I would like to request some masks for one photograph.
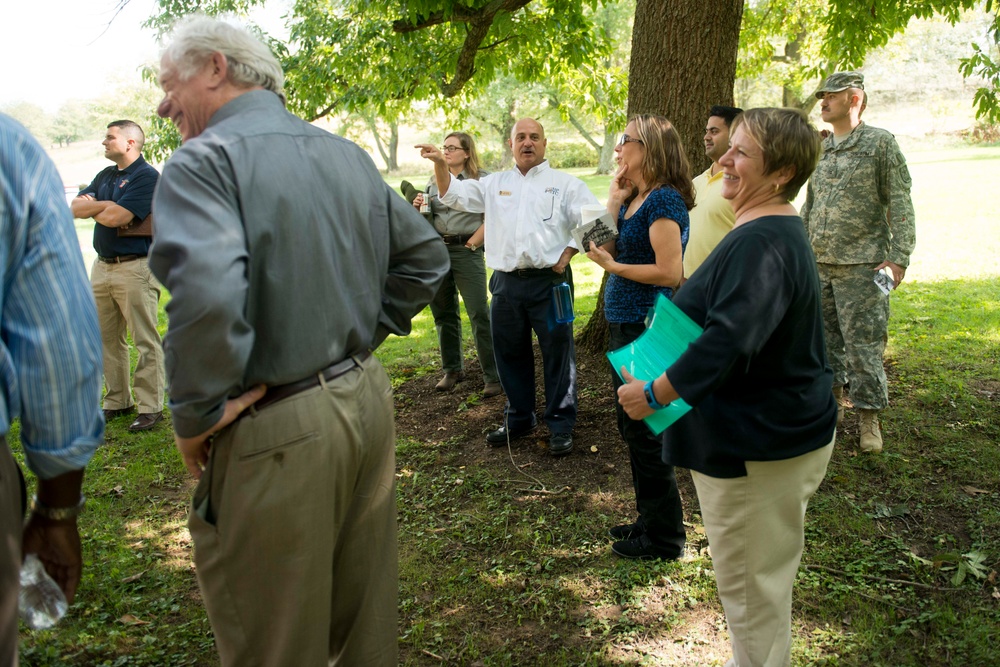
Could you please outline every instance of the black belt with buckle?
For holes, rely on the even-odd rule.
[[[556,274],[551,267],[546,268],[534,268],[518,269],[508,272],[502,272],[507,275],[520,277],[521,278],[536,277],[543,276],[550,277]]]
[[[444,234],[441,237],[445,245],[465,245],[472,237],[472,235],[462,235],[458,234],[454,235]]]
[[[130,254],[128,255],[121,255],[113,257],[107,257],[98,255],[98,260],[104,263],[112,264],[129,262],[146,257],[144,255]]]
[[[347,358],[298,381],[285,384],[268,387],[267,393],[253,405],[254,409],[261,410],[274,403],[304,391],[321,385],[319,377],[322,375],[324,382],[329,382],[358,367],[371,356],[370,350]]]

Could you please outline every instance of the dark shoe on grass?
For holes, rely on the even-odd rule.
[[[162,420],[162,412],[158,412],[154,413],[145,413],[139,414],[135,421],[127,429],[132,432],[138,432],[150,430],[154,428],[156,424]]]
[[[639,537],[644,534],[644,530],[638,522],[621,525],[609,529],[608,533],[610,537],[617,541],[631,540]]]
[[[638,537],[620,541],[613,543],[612,548],[613,553],[623,558],[639,560],[652,560],[656,559],[671,560],[676,560],[679,556],[679,554],[665,552],[655,547],[645,533]]]
[[[513,441],[530,433],[536,428],[536,423],[529,426],[517,429],[513,429],[508,432],[507,426],[503,426],[487,434],[486,439],[487,443],[491,446],[501,446],[505,444],[509,441]]]

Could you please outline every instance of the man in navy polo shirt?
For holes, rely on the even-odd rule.
[[[157,323],[160,286],[148,268],[147,256],[152,236],[120,236],[119,229],[143,219],[151,212],[152,198],[159,174],[141,155],[145,135],[139,125],[127,119],[109,123],[104,143],[106,157],[116,164],[101,171],[89,186],[81,191],[71,204],[75,218],[93,218],[96,222],[93,243],[98,255],[91,272],[92,287],[97,307],[102,337],[106,391],[103,404],[105,420],[110,420],[137,410],[137,418],[129,427],[129,431],[145,431],[153,428],[161,420],[164,397],[163,351]],[[135,403],[130,388],[130,359],[126,331],[131,333],[138,357],[134,380]]]

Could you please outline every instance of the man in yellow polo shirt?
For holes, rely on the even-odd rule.
[[[690,277],[733,226],[735,218],[730,202],[722,197],[722,172],[718,161],[729,149],[729,128],[733,120],[743,109],[717,105],[711,108],[705,131],[704,142],[706,155],[712,159],[712,165],[693,180],[696,196],[696,205],[690,212],[690,225],[689,238],[683,258],[684,278]]]

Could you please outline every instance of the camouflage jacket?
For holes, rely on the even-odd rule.
[[[880,263],[887,260],[906,268],[915,244],[915,219],[910,194],[911,178],[904,158],[892,134],[885,130],[872,127],[862,122],[846,139],[834,146],[832,134],[824,139],[822,156],[808,184],[807,197],[801,213],[813,250],[819,263],[846,264]]]

